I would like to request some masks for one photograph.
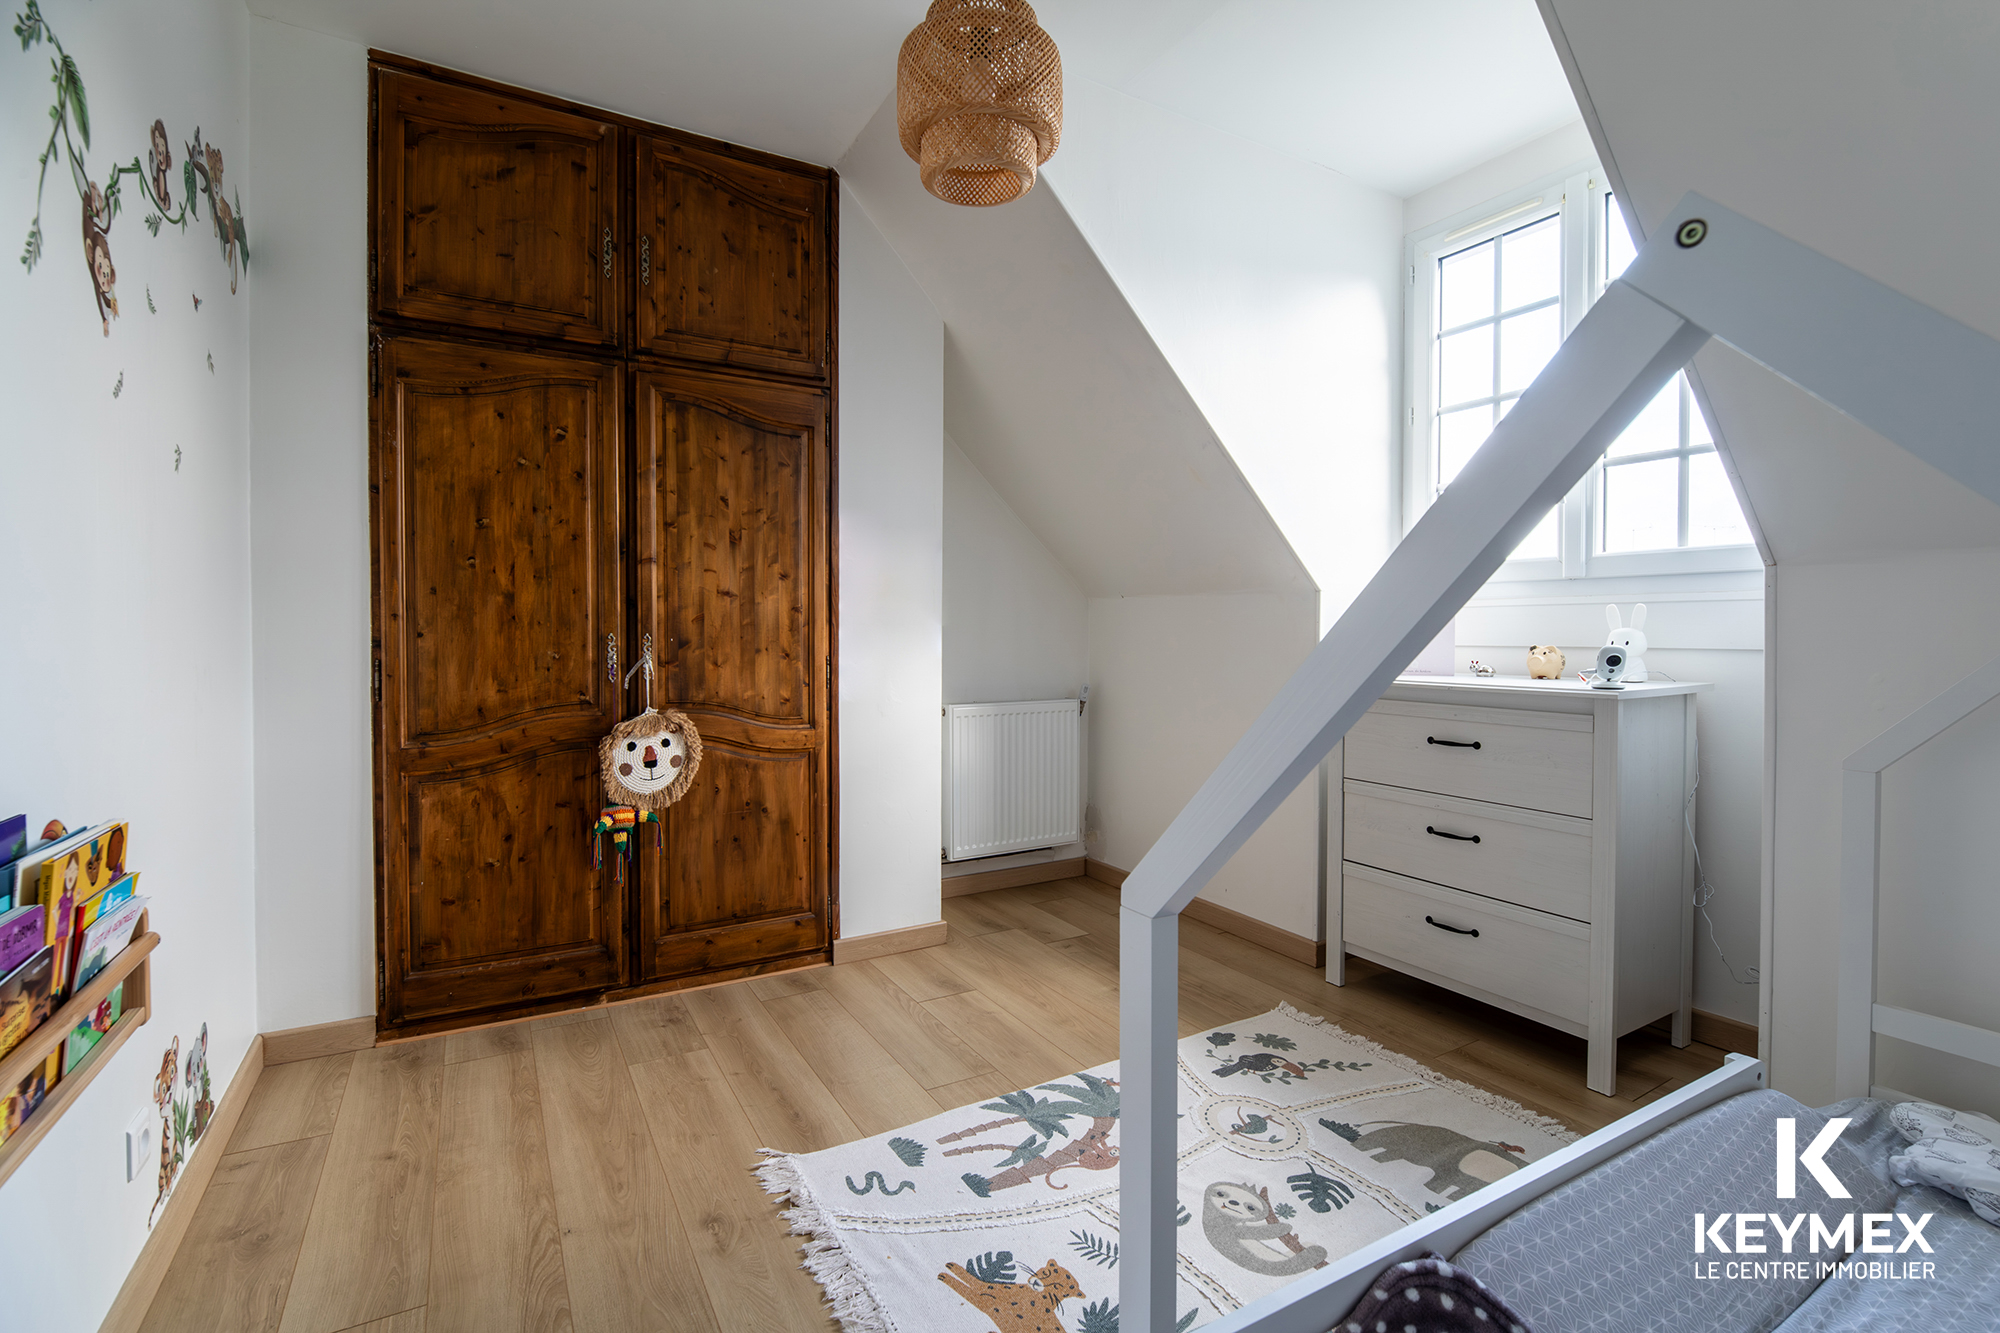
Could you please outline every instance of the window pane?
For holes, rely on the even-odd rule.
[[[1681,378],[1677,374],[1640,413],[1607,451],[1608,458],[1680,448],[1680,394]]]
[[[1509,559],[1552,558],[1559,556],[1559,528],[1560,504],[1550,511],[1530,534],[1513,552]]]
[[[1621,274],[1637,254],[1619,204],[1612,194],[1605,194],[1605,268],[1604,279],[1607,282]]]
[[[1495,242],[1489,241],[1445,257],[1439,261],[1440,329],[1449,329],[1474,319],[1493,315]]]
[[[1717,453],[1709,451],[1690,458],[1689,495],[1689,546],[1701,546],[1747,544],[1753,541]]]
[[[1559,296],[1561,281],[1560,218],[1553,216],[1500,237],[1503,310]]]
[[[1440,415],[1438,419],[1439,465],[1439,489],[1449,484],[1491,433],[1494,418],[1492,407],[1484,405]]]
[[[1698,402],[1690,391],[1688,399],[1689,442],[1691,446],[1713,445],[1714,439]]]
[[[1507,317],[1501,321],[1501,359],[1500,392],[1517,392],[1526,388],[1552,357],[1561,341],[1560,309],[1552,305],[1523,314]]]
[[[1603,551],[1620,552],[1674,548],[1678,546],[1679,489],[1679,458],[1668,458],[1641,463],[1610,466],[1604,468]]]
[[[1489,398],[1493,395],[1493,348],[1494,326],[1488,323],[1441,339],[1439,346],[1439,406],[1446,407],[1471,400]]]

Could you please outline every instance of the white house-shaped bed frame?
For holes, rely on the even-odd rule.
[[[1409,661],[1433,638],[1664,385],[1710,337],[1719,338],[1988,499],[2000,504],[2000,459],[1985,399],[2000,376],[2000,343],[1697,194],[1689,193],[1605,293],[1506,417],[1128,877],[1121,894],[1121,1325],[1132,1333],[1170,1333],[1174,1329],[1177,973],[1178,915],[1213,875],[1316,766]],[[1337,1289],[1375,1255],[1461,1214],[1454,1206],[1222,1320],[1217,1329],[1321,1333],[1345,1310]],[[1865,943],[1843,934],[1842,982],[1866,987],[1870,1016],[1854,1041],[1842,1009],[1843,1070],[1875,1030],[1938,1032],[1946,1021],[1872,1008],[1873,893]],[[1557,1181],[1532,1168],[1470,1200],[1467,1214],[1512,1209]],[[1763,1073],[1755,1062],[1737,1062],[1693,1087],[1711,1088]],[[1879,769],[1921,740],[1849,778],[1879,785]],[[1582,1143],[1556,1156],[1573,1166]]]
[[[1843,762],[1840,990],[1836,1012],[1835,1088],[1837,1098],[1893,1095],[1874,1083],[1874,1037],[1878,1034],[2000,1067],[2000,1032],[1875,1002],[1877,924],[1880,883],[1880,815],[1883,772],[2000,694],[2000,658],[1994,659],[1854,752]]]

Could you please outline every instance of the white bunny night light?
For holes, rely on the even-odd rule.
[[[1629,626],[1623,626],[1617,605],[1613,604],[1606,607],[1609,635],[1605,646],[1623,648],[1628,663],[1622,680],[1628,683],[1642,683],[1649,679],[1644,657],[1648,644],[1647,637],[1643,631],[1647,613],[1646,604],[1635,604]]]

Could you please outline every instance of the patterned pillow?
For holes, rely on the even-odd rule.
[[[1890,1120],[1911,1146],[1889,1160],[1892,1176],[1899,1185],[1928,1185],[1965,1199],[1982,1220],[2000,1227],[2000,1123],[1980,1115],[1919,1102],[1897,1104],[1890,1112]]]

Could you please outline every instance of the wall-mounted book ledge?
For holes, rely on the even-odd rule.
[[[89,1021],[100,1003],[121,983],[125,985],[122,1015],[73,1070],[65,1073],[23,1125],[0,1145],[0,1185],[8,1179],[114,1055],[150,1016],[150,956],[161,938],[149,928],[149,912],[142,912],[131,942],[55,1012],[0,1061],[0,1088],[15,1088],[80,1025]]]

